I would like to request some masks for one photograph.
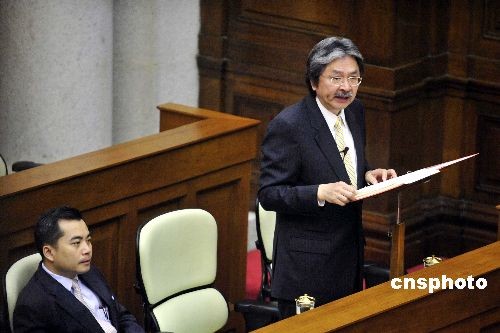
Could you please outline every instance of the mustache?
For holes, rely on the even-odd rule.
[[[335,94],[335,97],[344,98],[351,98],[353,96],[352,92],[344,92],[340,91]]]

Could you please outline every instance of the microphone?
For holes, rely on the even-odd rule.
[[[344,161],[346,155],[349,150],[349,147],[346,147],[341,151],[340,152],[342,155],[343,156],[342,159]]]

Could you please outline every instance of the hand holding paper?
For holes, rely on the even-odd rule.
[[[374,169],[376,170],[371,170],[366,172],[365,177],[366,181],[371,184],[375,184],[384,181],[397,177],[397,175],[394,169]]]
[[[359,200],[380,194],[405,185],[411,184],[427,178],[435,174],[439,173],[441,169],[475,156],[479,154],[475,154],[471,155],[447,162],[435,165],[412,172],[372,185],[363,188],[358,190],[355,195],[353,201]]]

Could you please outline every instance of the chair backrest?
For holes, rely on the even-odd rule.
[[[140,227],[137,234],[137,276],[139,287],[145,303],[145,310],[155,323],[157,329],[161,331],[182,332],[213,332],[223,327],[227,321],[228,313],[227,303],[222,295],[210,285],[215,281],[217,265],[217,228],[216,221],[210,213],[200,209],[185,209],[164,214],[153,219]]]
[[[275,226],[276,224],[276,212],[272,211],[266,211],[261,205],[257,198],[256,203],[256,224],[258,241],[257,239],[257,248],[261,251],[262,273],[261,291],[259,297],[261,299],[270,298],[271,288],[272,264],[273,243]],[[382,265],[371,262],[365,262],[363,268],[363,273],[366,284],[366,287],[371,287],[389,280],[389,270]]]
[[[39,264],[42,259],[40,254],[36,253],[20,259],[13,264],[8,270],[5,276],[4,285],[4,294],[6,302],[6,306],[8,313],[8,317],[12,333],[13,331],[13,314],[17,299],[19,294],[33,275],[37,269]]]
[[[264,254],[267,260],[272,261],[273,247],[274,233],[276,222],[276,212],[270,211],[265,210],[257,200],[256,207],[256,217],[257,235],[259,239],[262,243]]]
[[[274,232],[276,224],[276,212],[265,210],[261,205],[258,199],[256,199],[256,218],[257,240],[256,244],[261,254],[262,275],[260,292],[258,298],[262,300],[267,299],[271,297],[271,287],[272,265]]]
[[[6,162],[2,155],[0,153],[0,176],[4,176],[8,174],[8,170]]]

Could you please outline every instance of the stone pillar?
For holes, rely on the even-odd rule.
[[[114,15],[113,90],[113,143],[117,143],[159,132],[159,112],[155,111],[157,89],[156,78],[158,65],[155,56],[154,47],[157,36],[154,23],[156,16],[154,5],[154,1],[143,1],[126,0],[122,1],[115,1],[114,8]]]
[[[199,0],[153,0],[147,1],[115,0],[114,11],[114,48],[113,93],[113,144],[156,133],[159,129],[159,114],[155,109],[160,103],[173,102],[198,107],[198,74],[196,60],[198,48],[198,33],[200,25]]]
[[[102,148],[111,145],[112,113],[112,89],[113,1],[67,0],[1,0],[0,6],[0,151],[10,166],[16,160],[31,160],[46,163]]]

